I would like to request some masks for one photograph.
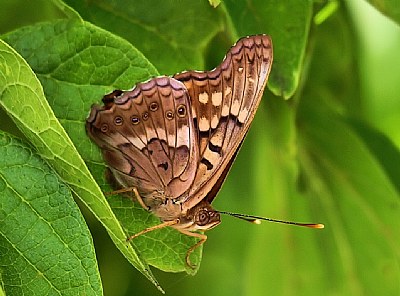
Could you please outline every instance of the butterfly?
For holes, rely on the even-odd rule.
[[[153,78],[145,82],[137,84],[133,89],[127,91],[117,90],[103,97],[104,106],[94,105],[86,123],[86,128],[89,136],[102,150],[104,159],[109,168],[112,181],[124,192],[134,192],[136,200],[145,208],[161,219],[162,223],[144,230],[132,236],[128,240],[150,231],[168,226],[172,227],[184,234],[198,238],[198,242],[188,250],[185,258],[187,265],[192,266],[189,257],[194,250],[206,241],[207,237],[203,232],[220,224],[220,212],[213,209],[211,205],[227,175],[241,146],[260,103],[270,72],[273,59],[272,41],[268,35],[255,35],[240,39],[227,53],[221,64],[211,71],[186,71],[170,77],[165,76]],[[250,217],[246,220],[256,220]]]

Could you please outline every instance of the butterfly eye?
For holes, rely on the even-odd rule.
[[[142,115],[143,120],[145,120],[146,121],[149,117],[149,113],[148,112],[144,112]]]
[[[132,124],[137,125],[140,121],[139,117],[135,116],[132,116],[131,119]]]
[[[150,105],[150,111],[154,112],[158,110],[158,104],[156,102],[152,102]]]
[[[123,124],[123,118],[121,116],[117,116],[114,118],[114,122],[116,126],[117,125],[119,126]]]
[[[101,130],[103,133],[109,132],[108,131],[109,127],[108,124],[104,123],[103,125],[102,123]]]
[[[173,112],[171,111],[167,111],[166,114],[166,118],[170,120],[172,120],[174,116]]]
[[[182,118],[186,116],[186,106],[184,105],[179,105],[177,109],[177,115]]]
[[[196,224],[200,225],[198,226],[203,226],[209,223],[210,217],[208,211],[204,210],[200,210],[196,218]]]

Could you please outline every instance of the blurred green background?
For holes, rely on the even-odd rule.
[[[187,69],[211,69],[219,63],[226,51],[237,38],[247,34],[266,33],[273,37],[275,58],[270,83],[248,136],[220,193],[213,205],[221,210],[306,222],[325,223],[325,230],[303,229],[285,225],[263,223],[257,226],[225,216],[221,225],[208,233],[200,269],[195,276],[167,273],[154,269],[155,276],[169,295],[400,295],[400,215],[400,154],[400,57],[400,19],[389,1],[380,1],[386,5],[379,8],[391,17],[386,17],[365,1],[305,1],[304,5],[291,1],[257,1],[242,3],[226,0],[214,10],[206,1],[164,1],[159,5],[154,1],[131,1],[125,6],[121,1],[72,1],[67,1],[84,19],[128,40],[143,53],[161,74],[171,74]],[[105,295],[158,295],[157,290],[123,258],[99,223],[83,208],[84,215],[92,233]],[[42,21],[51,21],[65,15],[50,1],[16,1],[0,0],[0,34]],[[12,130],[6,116],[1,112],[0,122],[5,130]]]

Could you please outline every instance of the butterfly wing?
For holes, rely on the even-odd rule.
[[[249,128],[261,99],[271,67],[273,57],[271,37],[264,35],[256,35],[240,39],[228,52],[220,66],[209,72],[201,72],[195,71],[185,72],[175,75],[174,78],[184,83],[189,93],[192,103],[192,111],[195,128],[198,134],[199,158],[195,179],[188,198],[184,204],[184,208],[189,209],[193,207],[205,198],[211,202],[217,193],[224,180],[236,154]]]
[[[175,198],[186,192],[193,182],[197,163],[193,159],[198,159],[197,138],[191,113],[191,106],[186,87],[180,82],[170,77],[158,77],[139,84],[132,91],[115,91],[103,98],[104,106],[93,106],[86,125],[88,133],[91,137],[103,151],[104,158],[117,182],[124,188],[137,187],[142,197],[162,191],[164,196]]]

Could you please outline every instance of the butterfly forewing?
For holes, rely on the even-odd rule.
[[[190,190],[189,197],[185,203],[183,208],[191,208],[206,197],[210,202],[220,188],[214,188],[215,185],[220,187],[232,163],[232,158],[237,151],[246,134],[262,96],[272,64],[272,46],[270,38],[264,35],[258,35],[240,39],[229,51],[220,66],[209,72],[188,71],[175,75],[174,78],[183,82],[187,88],[192,102],[193,116],[198,135],[199,155],[195,180]],[[214,196],[210,196],[211,191]]]
[[[93,107],[92,112],[87,121],[87,130],[92,139],[102,148],[104,157],[110,168],[116,181],[123,187],[137,187],[143,197],[150,195],[155,191],[162,192],[166,197],[177,198],[187,191],[194,181],[196,162],[192,160],[198,158],[197,141],[190,110],[191,106],[185,86],[180,82],[168,77],[158,77],[144,83],[139,84],[131,91],[124,91],[112,101],[108,96],[106,105],[102,107]]]

